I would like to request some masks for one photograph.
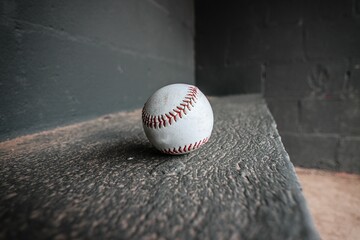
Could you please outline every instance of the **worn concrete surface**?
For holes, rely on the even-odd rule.
[[[345,172],[333,172],[320,170],[300,168],[296,167],[296,172],[299,178],[307,202],[322,239],[327,240],[355,240],[359,239],[360,233],[360,175],[344,173]]]
[[[140,121],[141,111],[114,114],[83,123],[26,136],[0,143],[0,238],[57,239],[176,239],[319,239],[311,219],[292,165],[284,149],[272,118],[263,99],[256,95],[211,98],[215,116],[215,122],[213,134],[208,144],[196,152],[182,156],[170,156],[159,153],[146,140]]]

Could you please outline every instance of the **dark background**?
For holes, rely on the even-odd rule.
[[[243,93],[262,93],[265,98],[278,126],[284,144],[293,162],[301,166],[360,172],[360,29],[360,0],[350,0],[254,1],[238,1],[210,2],[203,0],[196,0],[196,84],[209,94],[221,95]]]
[[[92,0],[67,0],[63,1],[47,0],[32,0],[28,1],[12,0],[0,0],[0,94],[1,98],[0,113],[0,139],[5,139],[87,119],[113,112],[141,107],[148,97],[157,89],[164,85],[179,82],[194,84],[194,31],[194,6],[191,0],[172,1],[132,0],[106,0],[102,1]]]
[[[360,0],[239,1],[169,0],[146,0],[66,1],[43,0],[33,1],[1,0],[0,8],[0,141],[18,136],[89,119],[109,113],[141,107],[152,92],[164,85],[177,82],[196,84],[206,95],[218,95],[259,93],[264,96],[274,117],[286,148],[293,162],[301,166],[360,172]]]

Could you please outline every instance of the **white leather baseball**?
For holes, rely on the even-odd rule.
[[[143,128],[148,139],[157,149],[164,153],[177,155],[188,153],[197,149],[208,141],[212,131],[214,118],[211,106],[205,95],[196,87],[188,84],[171,84],[158,90],[148,99],[143,108],[142,115]]]

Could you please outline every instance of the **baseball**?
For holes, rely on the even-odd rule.
[[[174,155],[185,154],[198,149],[208,141],[212,131],[214,118],[211,106],[205,95],[196,87],[188,84],[171,84],[158,90],[148,99],[143,108],[142,115],[143,128],[147,137],[154,147],[164,153]]]

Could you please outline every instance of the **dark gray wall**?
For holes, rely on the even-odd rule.
[[[177,82],[194,83],[194,24],[193,1],[147,0],[140,1],[126,0],[87,1],[83,0],[72,1],[36,0],[25,1],[15,0],[3,0],[0,4],[0,128],[0,140],[113,112],[142,106],[151,93],[161,86]]]
[[[360,0],[327,0],[253,1],[226,1],[220,5],[217,1],[196,0],[196,59],[197,63],[196,70],[197,84],[213,94],[245,93],[260,92],[264,94],[277,123],[285,146],[292,160],[297,166],[316,167],[354,172],[360,172]]]

